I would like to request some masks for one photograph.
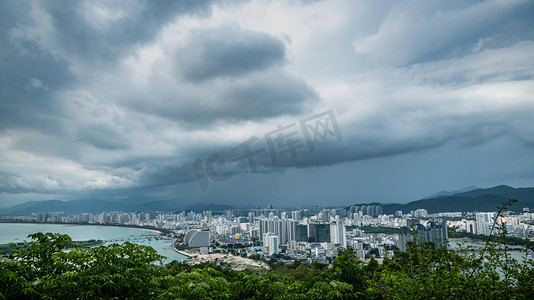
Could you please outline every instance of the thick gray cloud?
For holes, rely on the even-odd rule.
[[[186,79],[196,82],[210,79],[239,77],[255,71],[260,71],[282,63],[285,58],[285,47],[281,41],[265,33],[243,30],[235,25],[206,30],[196,30],[191,33],[192,41],[188,44],[186,49],[178,49],[176,54],[178,71],[182,73]]]
[[[61,117],[61,110],[52,94],[54,90],[63,88],[72,82],[68,69],[65,65],[55,60],[49,55],[43,55],[40,51],[38,46],[31,42],[20,43],[13,38],[12,29],[18,24],[23,24],[32,20],[27,13],[29,4],[17,1],[5,1],[0,4],[0,17],[2,21],[0,28],[0,98],[2,102],[0,109],[0,129],[25,127],[54,133],[62,130]]]
[[[116,150],[125,149],[129,148],[128,142],[126,141],[125,137],[113,129],[106,126],[95,124],[83,128],[79,128],[77,134],[80,141],[88,143],[93,145],[98,148],[108,150]]]
[[[430,2],[409,6],[397,3],[390,6],[386,17],[380,25],[377,31],[354,41],[354,48],[358,53],[369,54],[373,61],[381,60],[389,65],[401,65],[418,63],[458,57],[486,48],[496,48],[505,47],[525,39],[532,39],[532,20],[530,16],[534,9],[534,4],[529,1],[516,1],[509,3],[494,1],[448,1],[446,2]]]
[[[68,1],[46,2],[38,2],[47,14],[47,23],[55,29],[50,38],[57,51],[86,60],[115,60],[124,52],[130,52],[136,45],[146,42],[154,37],[160,28],[176,18],[186,15],[193,15],[204,17],[210,15],[211,1],[154,1],[141,0],[137,1],[94,1],[72,2]]]
[[[139,89],[134,89],[131,93],[123,92],[123,105],[140,112],[147,112],[186,124],[186,126],[211,126],[218,121],[233,122],[245,120],[259,120],[286,114],[294,115],[304,111],[319,99],[316,91],[304,81],[289,73],[283,67],[285,59],[285,46],[279,39],[264,33],[243,29],[235,25],[224,24],[220,27],[198,28],[191,29],[189,36],[175,49],[170,50],[171,56],[162,58],[153,66],[149,79],[150,85]]]
[[[151,94],[152,90],[144,91],[125,100],[125,104],[140,112],[147,112],[181,122],[196,126],[213,126],[214,122],[221,120],[229,121],[256,120],[274,117],[285,114],[298,114],[306,109],[306,104],[310,105],[318,99],[317,93],[305,82],[280,70],[274,70],[266,72],[251,74],[244,78],[233,80],[225,80],[210,84],[206,82],[192,85],[187,83],[178,83],[174,81],[167,81],[158,83],[158,95]]]
[[[410,2],[308,1],[275,4],[268,1],[182,1],[174,3],[147,1],[28,2],[4,1],[0,4],[0,182],[0,206],[27,200],[97,198],[143,201],[154,199],[178,199],[183,202],[274,203],[286,204],[327,203],[349,203],[353,201],[405,201],[441,190],[497,184],[523,185],[533,180],[534,128],[530,119],[534,112],[534,4],[530,1],[487,1]],[[308,146],[300,121],[333,108],[343,140],[331,134],[317,139],[313,152]],[[213,165],[215,173],[232,175],[223,181],[209,179],[207,189],[202,192],[198,172],[216,152],[220,155]],[[243,143],[248,142],[254,154],[255,171],[243,156]],[[268,133],[284,137],[269,145]],[[288,152],[287,143],[296,141],[299,147]],[[388,199],[387,190],[398,193]]]

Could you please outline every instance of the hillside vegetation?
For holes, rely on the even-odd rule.
[[[534,299],[534,265],[531,259],[520,262],[510,259],[503,248],[489,246],[487,253],[487,261],[483,262],[465,251],[454,251],[443,248],[436,249],[432,244],[410,244],[406,253],[398,252],[391,258],[384,259],[382,265],[374,260],[364,262],[357,259],[352,249],[342,250],[330,266],[319,264],[308,265],[297,262],[290,266],[276,265],[266,274],[260,275],[249,272],[238,272],[213,264],[202,264],[193,266],[175,261],[166,265],[161,265],[161,257],[150,247],[128,243],[88,248],[75,245],[67,235],[38,233],[29,236],[34,240],[23,248],[14,251],[0,260],[0,299],[7,299],[253,299],[457,299],[461,298],[478,299],[489,298]]]

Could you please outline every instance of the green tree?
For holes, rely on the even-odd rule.
[[[356,252],[351,248],[345,249],[338,249],[338,255],[332,264],[332,269],[333,279],[334,279],[350,284],[357,290],[361,290],[364,288],[365,280],[363,266],[363,262],[356,258]]]
[[[4,297],[12,299],[29,298],[45,298],[64,299],[79,298],[83,299],[98,298],[149,298],[159,291],[161,285],[158,276],[164,271],[161,267],[153,264],[161,261],[162,257],[152,247],[136,245],[126,242],[121,245],[116,244],[92,248],[85,248],[74,245],[69,236],[51,233],[37,233],[28,236],[34,240],[15,250],[5,259],[0,263],[0,282],[1,292]]]

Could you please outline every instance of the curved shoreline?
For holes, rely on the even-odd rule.
[[[122,228],[135,229],[148,231],[153,232],[159,234],[157,235],[162,234],[162,232],[154,229],[150,229],[141,227],[137,227],[131,226],[133,227],[128,226],[124,226],[116,225],[118,226],[113,225],[109,225],[93,224],[67,224],[70,225],[89,226],[108,227],[117,227]],[[51,224],[49,223],[43,223],[46,224]],[[56,223],[58,224],[62,224],[62,223]]]
[[[87,241],[91,239],[101,239],[104,243],[97,245],[92,246],[106,245],[112,243],[121,243],[118,239],[130,240],[130,242],[153,247],[160,254],[165,257],[165,263],[175,260],[180,261],[186,261],[190,259],[190,255],[173,249],[175,239],[171,237],[159,234],[159,231],[147,228],[128,226],[117,226],[93,224],[65,223],[51,223],[21,222],[0,222],[0,226],[9,226],[0,228],[6,228],[6,233],[12,228],[23,226],[31,226],[27,230],[22,229],[19,235],[15,234],[0,237],[0,241],[5,239],[6,244],[12,243],[23,242],[27,233],[38,232],[60,232],[69,234],[76,232],[77,237],[76,241]],[[148,239],[157,240],[152,244],[148,243]],[[91,234],[83,234],[87,232],[91,232]],[[132,237],[138,241],[131,240]],[[92,226],[90,227],[81,227],[83,226]]]
[[[148,228],[140,226],[127,226],[111,224],[100,224],[78,223],[61,223],[41,222],[0,222],[1,225],[1,223],[8,224],[40,224],[61,225],[83,226],[89,226],[110,227],[115,227],[131,229],[136,229],[148,231],[163,235],[163,232],[159,230],[155,229]]]
[[[192,259],[193,256],[192,255],[181,251],[176,249],[174,245],[174,243],[172,243],[171,248],[176,252],[179,254],[184,256],[188,258],[186,259]]]

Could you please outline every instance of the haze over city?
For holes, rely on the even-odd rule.
[[[185,205],[204,203],[252,206],[346,205],[375,202],[410,202],[443,191],[460,190],[471,185],[483,188],[504,184],[516,187],[532,187],[534,182],[534,1],[407,1],[323,1],[190,1],[168,2],[138,1],[66,1],[60,2],[0,1],[0,207],[35,200],[105,199],[136,203],[158,200],[174,200]]]

